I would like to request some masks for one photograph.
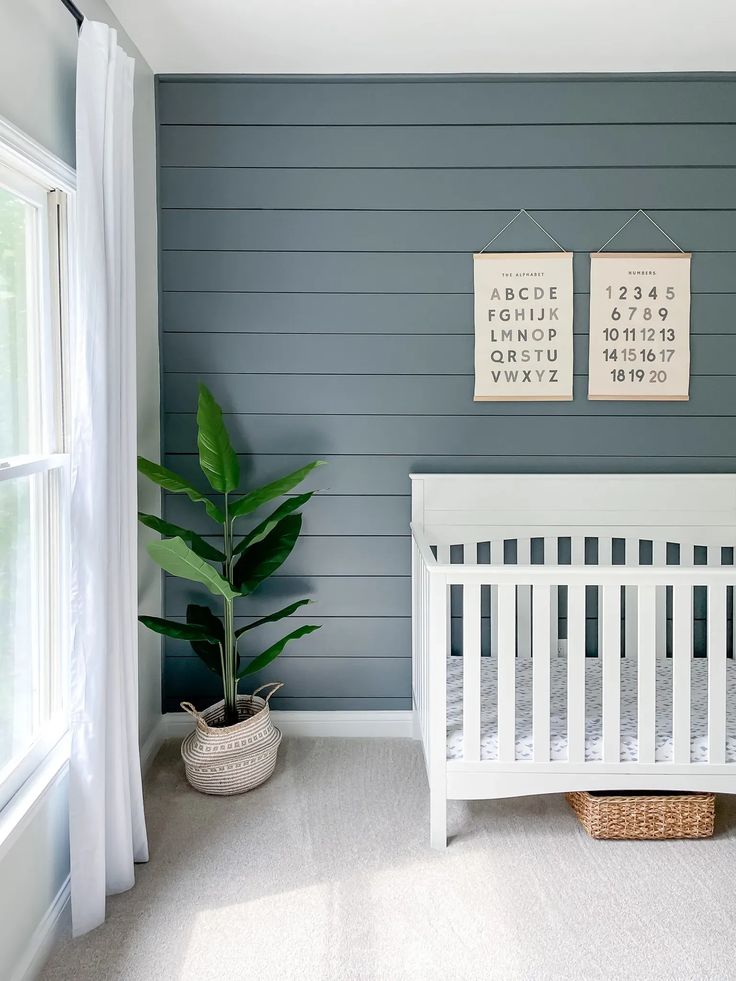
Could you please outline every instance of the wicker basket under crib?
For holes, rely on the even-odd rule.
[[[704,838],[712,836],[714,827],[715,794],[709,793],[638,794],[616,795],[605,793],[573,792],[566,794],[566,799],[589,835],[597,839],[659,839]]]
[[[279,729],[274,726],[268,706],[269,699],[283,684],[263,685],[251,695],[238,695],[237,702],[241,721],[234,725],[225,727],[213,725],[224,718],[224,702],[220,701],[200,714],[190,702],[181,702],[181,707],[196,719],[196,728],[182,741],[181,750],[188,782],[200,792],[218,795],[239,794],[251,790],[267,780],[273,772],[282,735]],[[265,698],[257,696],[264,688],[271,688]]]

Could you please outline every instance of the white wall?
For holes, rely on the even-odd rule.
[[[74,110],[77,31],[75,21],[59,0],[24,0],[3,5],[0,35],[0,114],[72,166],[74,162]],[[68,876],[67,780],[62,777],[46,792],[30,819],[5,847],[0,845],[0,973],[12,979],[36,930]],[[136,60],[134,136],[135,152],[138,350],[138,417],[139,453],[157,459],[159,454],[158,296],[157,265],[154,84],[152,72],[126,34],[119,33],[119,42]],[[139,662],[140,743],[149,742],[160,721],[160,645],[155,636],[141,628]],[[139,608],[155,615],[160,609],[160,578],[145,554],[140,556]],[[78,0],[86,15],[121,29],[104,0]],[[141,486],[141,509],[157,511],[159,497],[153,488]]]

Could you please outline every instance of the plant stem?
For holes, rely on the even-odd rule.
[[[238,723],[237,694],[237,670],[234,631],[234,615],[233,600],[225,598],[224,603],[224,670],[223,677],[224,699],[224,721],[226,725],[232,725]],[[225,556],[224,570],[226,579],[231,583],[233,554],[233,546],[232,531],[228,506],[228,495],[225,494],[224,546]]]
[[[225,688],[224,692],[225,700],[225,721],[228,726],[234,724],[238,721],[237,698],[237,685],[235,655],[233,635],[234,631],[233,600],[225,600],[224,617],[226,677],[224,681]]]

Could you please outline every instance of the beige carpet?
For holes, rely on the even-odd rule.
[[[255,977],[278,981],[346,981],[458,979],[719,979],[736,979],[736,798],[720,799],[716,838],[707,842],[593,842],[583,832],[561,796],[450,805],[451,845],[444,855],[428,849],[427,790],[418,744],[402,740],[285,739],[275,776],[263,787],[240,798],[212,799],[188,789],[174,744],[162,750],[146,786],[152,861],[138,870],[137,888],[110,901],[108,922],[86,937],[60,945],[43,975],[46,981],[244,981]]]

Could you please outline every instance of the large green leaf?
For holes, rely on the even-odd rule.
[[[319,625],[305,625],[300,627],[280,640],[256,657],[248,664],[243,668],[238,671],[237,676],[239,680],[247,675],[255,673],[261,670],[274,660],[282,651],[288,642],[320,629]]]
[[[200,383],[197,417],[199,458],[200,467],[213,489],[221,493],[228,493],[237,489],[240,478],[239,461],[231,445],[220,407],[206,386]]]
[[[315,492],[312,491],[289,498],[284,502],[268,517],[258,525],[242,539],[234,549],[234,555],[241,554],[248,546],[265,538],[275,527],[283,517],[297,510],[311,498]]]
[[[226,556],[196,533],[166,521],[157,516],[139,512],[137,517],[141,523],[165,536],[181,538],[201,558],[224,562]]]
[[[247,548],[242,554],[233,568],[233,582],[237,589],[244,595],[253,591],[260,583],[271,575],[285,560],[292,550],[301,530],[302,514],[297,514],[284,517],[266,537]]]
[[[207,632],[212,641],[191,640],[191,645],[193,649],[209,669],[222,678],[222,662],[220,645],[224,645],[224,628],[221,619],[213,614],[209,607],[190,603],[187,607],[187,623],[198,626]]]
[[[240,517],[253,512],[269,501],[288,492],[305,479],[308,474],[318,466],[323,465],[326,461],[317,460],[294,472],[259,489],[252,491],[238,499],[231,507],[230,512],[232,517]]]
[[[203,625],[193,625],[151,616],[142,615],[138,618],[141,623],[157,633],[177,639],[189,641],[217,641]]]
[[[204,504],[206,512],[212,519],[220,524],[224,523],[224,514],[213,502],[183,478],[167,468],[139,456],[138,461],[138,471],[166,490],[173,493],[184,493],[192,502]]]
[[[173,575],[203,584],[214,594],[231,600],[238,595],[224,578],[211,566],[191,550],[181,538],[175,538],[151,542],[148,546],[149,554],[163,569]]]
[[[235,637],[238,638],[248,631],[270,622],[275,622],[279,620],[290,616],[298,609],[303,606],[312,602],[310,599],[302,599],[272,614],[259,619],[238,629],[235,633]]]

